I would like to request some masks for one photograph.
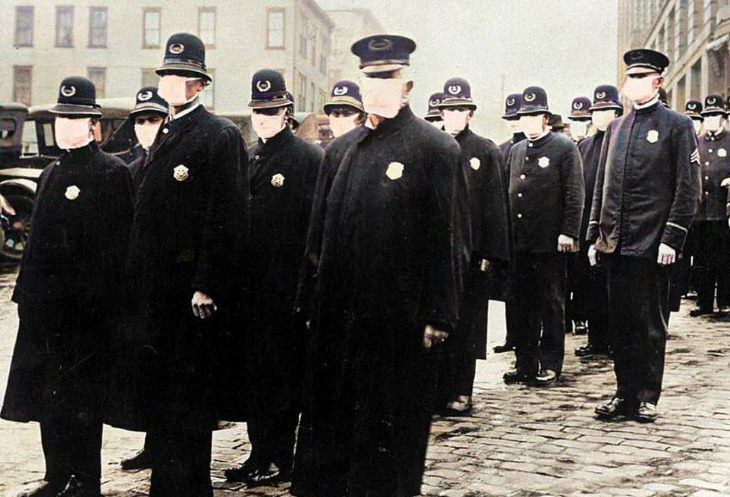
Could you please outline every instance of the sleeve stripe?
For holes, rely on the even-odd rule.
[[[684,227],[675,223],[669,222],[667,222],[666,225],[669,226],[680,229],[681,230],[685,232],[688,232],[687,228]]]
[[[594,225],[599,224],[599,222],[594,220],[593,220],[589,222],[589,225]],[[729,203],[728,205],[730,205]]]

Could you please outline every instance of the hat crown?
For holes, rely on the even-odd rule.
[[[286,85],[283,76],[277,71],[269,69],[264,69],[256,72],[252,78],[252,99],[257,100],[268,100],[275,96],[279,96],[286,92]]]
[[[515,116],[517,112],[521,106],[522,100],[522,95],[518,93],[514,93],[508,95],[505,99],[505,116]]]
[[[360,58],[360,68],[364,69],[368,68],[377,70],[378,65],[386,69],[382,70],[394,70],[410,64],[410,54],[414,52],[416,48],[415,42],[411,39],[400,35],[381,34],[365,37],[355,42],[351,47],[351,52],[355,55]]]
[[[590,99],[586,97],[577,97],[572,100],[571,107],[572,111],[586,111],[590,108],[591,103]]]
[[[702,110],[703,106],[701,102],[696,100],[688,100],[685,105],[685,110],[688,111],[693,111],[697,112]]]
[[[618,90],[615,86],[611,85],[600,85],[595,88],[594,93],[594,102],[608,102],[619,103],[619,94]]]
[[[196,61],[202,64],[205,64],[205,44],[196,36],[189,33],[175,33],[167,40],[165,52],[165,60],[178,60]]]
[[[623,57],[624,62],[627,66],[627,70],[635,67],[644,67],[661,73],[669,66],[669,60],[667,56],[660,52],[646,48],[640,48],[627,51]]]
[[[59,86],[57,104],[78,105],[96,107],[96,91],[93,82],[86,78],[81,76],[72,76],[64,79]]]
[[[161,112],[168,109],[168,103],[160,96],[156,87],[152,86],[144,87],[139,90],[136,95],[136,99],[135,110],[146,110],[144,109],[155,110]]]
[[[451,98],[458,98],[471,100],[471,90],[469,82],[463,78],[455,77],[457,78],[451,78],[445,82],[443,94],[444,94],[444,100]]]
[[[362,101],[360,92],[359,87],[356,83],[350,80],[342,80],[335,83],[332,87],[330,95],[332,99],[336,99],[339,97],[347,97],[352,98],[360,102]]]
[[[721,107],[725,104],[724,103],[722,96],[718,95],[708,95],[705,99],[705,107]]]
[[[543,88],[536,86],[529,86],[522,93],[522,104],[519,111],[520,114],[541,113],[539,112],[549,113],[547,94]]]

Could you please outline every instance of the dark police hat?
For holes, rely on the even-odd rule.
[[[142,88],[136,93],[136,101],[134,109],[130,113],[131,116],[144,113],[158,113],[164,115],[168,115],[169,111],[168,103],[163,98],[159,96],[157,88],[151,86]]]
[[[324,112],[328,115],[335,107],[350,107],[360,112],[364,111],[361,94],[358,86],[355,82],[348,80],[341,80],[334,84],[330,93],[330,98],[328,102],[324,104]]]
[[[193,77],[200,77],[208,82],[212,82],[212,77],[208,74],[205,62],[205,48],[204,44],[197,36],[187,33],[178,33],[172,35],[168,40],[166,44],[164,59],[162,66],[156,69],[156,73],[161,76],[168,74],[180,74]]]
[[[506,120],[515,120],[519,118],[518,113],[522,103],[522,95],[519,93],[514,93],[507,96],[505,100],[505,111],[502,118]]]
[[[645,48],[628,50],[622,58],[627,66],[627,73],[657,72],[661,75],[669,64],[669,60],[666,55],[654,50]],[[648,69],[651,71],[642,71],[639,69]]]
[[[548,119],[547,125],[554,131],[560,131],[564,130],[567,126],[563,121],[561,115],[557,114],[551,114]]]
[[[590,111],[615,109],[620,112],[623,111],[623,106],[621,103],[618,89],[612,85],[598,85],[593,92],[593,100]]]
[[[65,116],[90,117],[101,117],[100,105],[96,103],[96,91],[93,82],[86,78],[81,76],[72,76],[64,79],[60,84],[58,93],[57,104],[49,111],[55,114]]]
[[[457,106],[466,107],[474,110],[478,107],[474,103],[471,94],[470,84],[466,79],[458,77],[448,79],[444,84],[443,97],[439,106],[440,108]]]
[[[572,100],[571,105],[571,110],[568,118],[572,120],[579,121],[589,121],[591,118],[590,114],[591,100],[587,97],[577,97]]]
[[[548,106],[547,94],[543,88],[535,86],[532,86],[525,89],[522,94],[522,104],[518,112],[520,116],[524,115],[539,114],[541,113],[550,114]]]
[[[702,118],[701,114],[703,109],[703,105],[701,101],[697,100],[687,100],[685,104],[684,114],[692,118]]]
[[[270,69],[262,69],[253,74],[252,81],[251,100],[248,105],[252,109],[263,108],[273,108],[289,106],[293,104],[293,98],[286,88],[284,77],[278,71]]]
[[[366,37],[354,43],[351,48],[352,53],[361,59],[359,66],[362,71],[367,73],[386,72],[397,70],[409,65],[410,54],[414,52],[416,48],[415,42],[409,38],[403,36],[383,34]]]
[[[705,98],[704,109],[700,111],[703,116],[715,114],[720,114],[727,115],[727,110],[725,109],[723,97],[719,95],[709,95]]]
[[[441,92],[432,94],[429,98],[428,105],[428,111],[425,117],[428,121],[429,118],[437,119],[436,118],[440,119],[441,117],[439,107],[444,96]]]

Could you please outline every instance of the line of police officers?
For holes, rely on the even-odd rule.
[[[646,48],[628,52],[625,92],[634,105],[624,117],[615,86],[597,86],[593,100],[575,99],[571,117],[592,120],[597,132],[579,144],[550,129],[547,93],[537,86],[507,97],[505,118],[514,128],[513,138],[499,146],[468,127],[476,108],[468,81],[452,77],[429,101],[428,123],[412,113],[408,99],[413,84],[406,73],[415,42],[395,34],[368,37],[352,45],[364,76],[360,84],[337,82],[325,107],[335,139],[324,151],[292,134],[293,99],[278,71],[260,70],[252,77],[251,122],[259,142],[247,153],[237,126],[200,106],[198,95],[210,81],[201,40],[183,32],[168,39],[158,87],[140,89],[132,116],[142,155],[128,167],[98,149],[90,133],[100,115],[92,82],[80,77],[65,78],[59,89],[55,134],[63,155],[41,175],[32,233],[13,298],[19,305],[20,324],[2,415],[7,420],[40,422],[46,469],[44,483],[23,496],[99,496],[102,423],[147,433],[144,451],[122,464],[126,469],[152,467],[150,496],[211,496],[211,436],[219,420],[246,421],[252,449],[246,462],[225,471],[226,478],[252,487],[290,481],[293,496],[410,496],[419,495],[432,414],[465,415],[471,411],[476,359],[485,358],[488,299],[507,300],[508,337],[501,350],[516,350],[516,368],[503,379],[545,387],[558,381],[562,371],[567,299],[577,295],[574,312],[591,330],[588,347],[597,352],[613,345],[618,389],[610,402],[595,409],[598,416],[653,421],[660,392],[669,307],[670,266],[681,252],[700,198],[700,156],[726,158],[722,131],[708,123],[701,153],[690,119],[666,108],[657,98],[667,57]],[[701,232],[727,237],[724,220],[708,197],[703,204],[711,212]],[[575,258],[568,287],[569,255]]]

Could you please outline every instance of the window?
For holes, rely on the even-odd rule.
[[[198,29],[200,38],[207,47],[215,47],[216,9],[207,7],[205,8],[200,8],[199,10]]]
[[[106,68],[100,67],[88,67],[88,78],[94,83],[96,90],[96,98],[105,98],[105,92]]]
[[[213,80],[199,95],[199,102],[209,109],[214,109],[215,105],[215,69],[208,69],[208,72]]]
[[[15,42],[15,47],[32,47],[33,43],[33,6],[18,6],[16,9],[16,19]]]
[[[322,45],[319,58],[319,71],[323,74],[327,74],[327,61],[329,53],[329,40],[326,36],[322,36],[321,41],[322,39]]]
[[[159,8],[152,9],[143,9],[143,48],[159,48],[161,44],[160,28],[161,18],[161,12]]]
[[[702,62],[700,58],[691,68],[691,85],[690,98],[702,98],[702,90],[701,92],[702,84]]]
[[[309,110],[310,112],[314,112],[315,108],[315,104],[316,94],[315,85],[314,83],[310,83],[310,89],[309,98],[310,106]]]
[[[317,44],[318,32],[315,30],[312,36],[312,45],[311,58],[310,62],[313,67],[316,67],[316,60]]]
[[[296,107],[298,111],[306,111],[307,105],[306,107],[307,101],[306,95],[307,87],[307,80],[301,73],[297,72],[295,73],[296,89]]]
[[[308,24],[306,20],[302,16],[300,12],[300,20],[301,18],[299,33],[299,55],[306,59],[308,50],[307,43],[307,38]]]
[[[279,49],[285,47],[285,11],[282,9],[268,9],[267,14],[267,48],[271,49],[274,48]]]
[[[31,95],[32,77],[32,67],[28,66],[14,66],[13,87],[13,100],[16,102],[22,103],[26,105],[31,105]]]
[[[58,6],[56,9],[56,47],[73,47],[73,24],[74,8],[70,6]]]
[[[154,68],[143,68],[141,71],[141,87],[153,86],[157,87],[159,83],[159,77],[156,73]]]
[[[89,47],[94,48],[105,48],[107,45],[107,7],[91,7],[89,13]]]

